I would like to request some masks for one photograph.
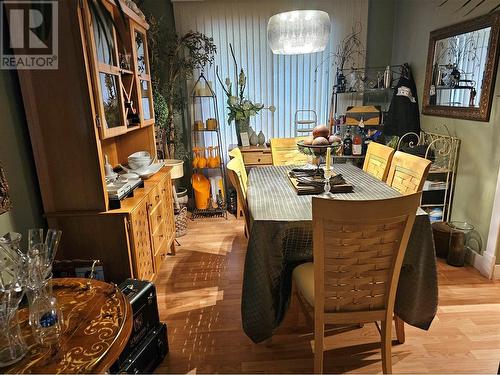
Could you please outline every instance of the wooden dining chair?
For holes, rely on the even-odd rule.
[[[392,159],[387,178],[386,183],[394,188],[404,195],[414,193],[422,190],[424,184],[428,174],[431,164],[430,160],[406,153],[400,151],[396,151]],[[405,336],[404,323],[396,314],[394,318],[397,337],[399,343],[405,343]]]
[[[299,165],[304,164],[308,162],[308,156],[302,153],[298,150],[297,143],[301,140],[305,139],[305,137],[297,137],[293,138],[273,138],[270,140],[271,146],[271,151],[273,163],[274,166],[289,165]]]
[[[243,164],[243,170],[245,173],[243,174],[242,169],[242,164],[239,159],[236,157],[228,162],[227,167],[227,172],[229,179],[231,183],[235,188],[237,193],[238,201],[238,212],[241,208],[245,221],[245,234],[248,238],[250,227],[250,220],[248,207],[247,200],[247,190],[245,184],[243,180],[243,175],[247,175]]]
[[[391,326],[397,286],[404,255],[422,193],[417,193],[390,199],[367,201],[336,200],[313,197],[312,201],[313,223],[313,247],[314,263],[304,263],[293,270],[293,278],[297,290],[304,300],[314,308],[314,373],[323,373],[324,333],[326,324],[361,324],[381,321],[382,366],[384,373],[392,373],[391,348]]]
[[[246,196],[248,180],[248,177],[244,161],[243,156],[240,149],[236,147],[229,151],[228,155],[233,159],[237,159],[239,162],[239,166],[238,170],[240,171],[242,182],[242,188]]]
[[[410,194],[421,191],[429,171],[431,164],[430,160],[406,153],[400,151],[396,151],[393,156],[386,183],[397,190],[403,195]]]
[[[371,142],[368,146],[363,166],[363,170],[368,173],[372,175],[378,179],[385,182],[388,174],[391,163],[392,158],[395,151],[393,148],[384,145],[376,142]]]

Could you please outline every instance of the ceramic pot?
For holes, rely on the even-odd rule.
[[[258,135],[258,144],[262,146],[263,144],[264,146],[265,141],[265,137],[262,131],[260,131]]]
[[[250,145],[255,146],[258,144],[258,137],[256,133],[254,132],[253,131],[251,135],[250,136],[250,140],[249,138]]]

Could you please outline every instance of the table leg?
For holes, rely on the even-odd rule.
[[[404,321],[399,317],[395,314],[394,315],[394,319],[396,334],[397,342],[398,340],[399,344],[403,344],[405,341]]]

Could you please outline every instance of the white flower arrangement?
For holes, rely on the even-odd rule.
[[[236,95],[233,95],[233,85],[229,77],[226,78],[224,84],[221,80],[217,71],[217,77],[225,92],[227,97],[227,108],[229,112],[228,119],[228,124],[231,124],[233,120],[237,121],[246,120],[255,115],[263,109],[267,109],[273,113],[274,113],[277,108],[273,105],[266,107],[261,103],[253,103],[251,100],[245,99],[244,94],[247,78],[242,68],[239,73],[240,74],[235,74],[237,83],[236,84]],[[230,43],[230,49],[235,65],[235,72],[237,73],[237,65],[232,45]]]

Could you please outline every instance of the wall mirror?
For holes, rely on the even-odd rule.
[[[499,36],[500,10],[480,17],[436,30],[430,33],[422,113],[432,115],[480,121],[489,121],[492,98],[494,92],[499,49]]]

